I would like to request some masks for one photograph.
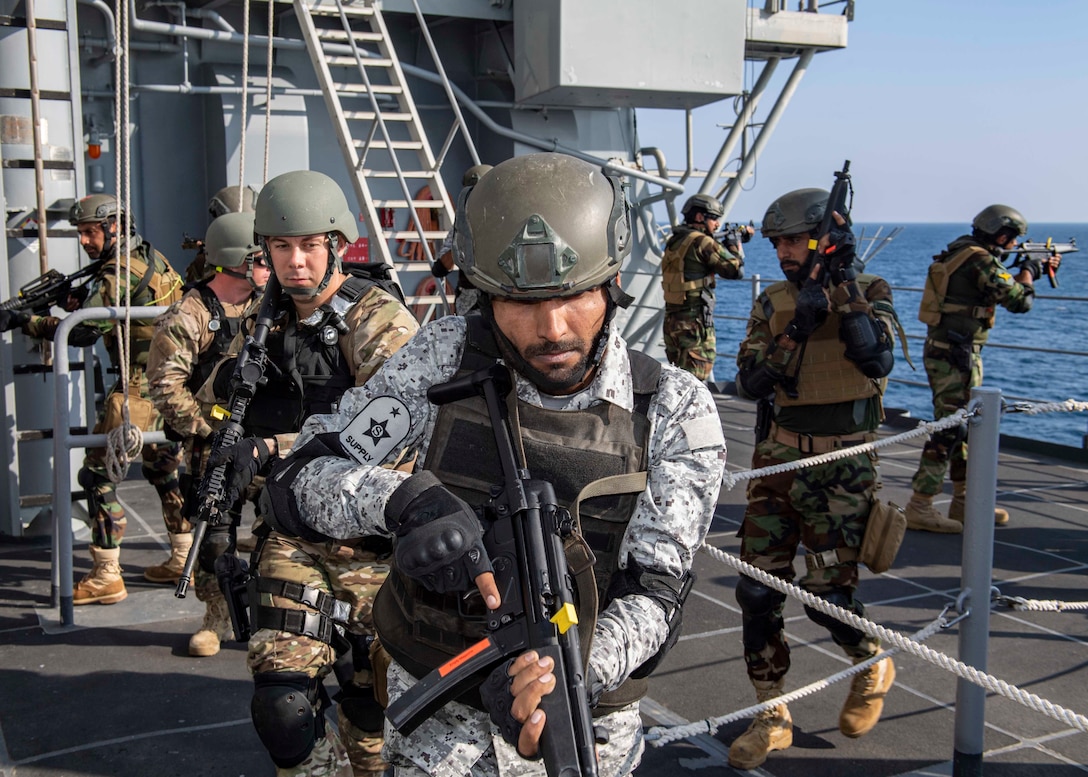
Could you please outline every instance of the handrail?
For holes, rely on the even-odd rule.
[[[52,554],[51,561],[52,580],[51,606],[59,606],[61,626],[70,626],[74,624],[71,476],[69,449],[77,447],[103,447],[107,441],[107,434],[72,434],[70,424],[70,381],[68,339],[71,330],[78,324],[87,320],[117,320],[127,316],[134,319],[156,318],[168,310],[166,306],[142,306],[138,307],[92,307],[74,311],[61,320],[54,338],[54,416],[56,428],[53,440]],[[143,432],[144,444],[155,444],[168,442],[164,432]]]

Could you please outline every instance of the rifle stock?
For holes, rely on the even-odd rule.
[[[502,662],[529,649],[554,660],[555,690],[542,698],[540,707],[547,715],[540,746],[548,777],[597,776],[595,741],[576,617],[574,612],[572,579],[568,570],[561,538],[571,530],[569,513],[557,506],[552,484],[530,479],[528,471],[518,467],[503,397],[511,390],[512,380],[506,367],[495,365],[459,379],[432,387],[427,393],[431,403],[442,404],[482,394],[488,409],[503,474],[503,485],[491,502],[494,519],[485,539],[502,600],[498,609],[489,613],[487,636],[420,680],[388,707],[386,713],[393,726],[403,733],[410,733],[430,714],[472,686]]]
[[[219,452],[232,446],[244,436],[243,422],[250,403],[264,376],[267,358],[266,339],[276,311],[281,287],[274,273],[267,284],[257,316],[254,333],[247,337],[244,345],[235,362],[233,387],[228,405],[227,421],[215,435],[208,457],[209,461],[217,457]],[[217,526],[229,519],[228,512],[231,506],[227,501],[226,486],[227,462],[207,469],[197,493],[196,515],[193,521],[193,541],[175,590],[175,597],[185,598],[208,526]]]

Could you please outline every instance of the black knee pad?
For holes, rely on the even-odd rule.
[[[312,751],[316,742],[325,735],[323,706],[320,702],[319,681],[303,673],[291,672],[267,672],[254,675],[255,689],[251,704],[251,715],[256,732],[276,765],[282,768],[292,768],[305,760]]]
[[[745,651],[757,652],[763,650],[771,636],[781,631],[784,624],[779,610],[786,599],[785,595],[749,577],[742,575],[736,587],[735,593],[736,599],[742,611],[742,635]]]
[[[837,645],[843,646],[857,646],[864,637],[864,633],[844,623],[830,615],[824,614],[806,605],[804,608],[807,616],[815,623],[828,629]],[[843,588],[837,588],[817,595],[823,599],[850,612],[863,617],[865,613],[863,605],[854,599],[851,590]]]
[[[201,569],[211,574],[215,574],[215,560],[221,556],[229,554],[234,554],[236,549],[235,533],[233,525],[221,525],[208,528],[199,550],[198,559]]]

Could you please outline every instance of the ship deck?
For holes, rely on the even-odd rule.
[[[74,627],[60,627],[57,611],[49,608],[49,541],[28,539],[0,543],[0,777],[192,775],[261,777],[275,773],[249,722],[250,684],[243,645],[229,644],[215,657],[197,659],[187,656],[187,640],[200,624],[202,608],[194,597],[176,601],[172,588],[144,582],[141,571],[165,558],[167,543],[153,489],[138,477],[121,483],[118,493],[130,512],[124,557],[128,600],[117,605],[77,607]],[[794,744],[751,773],[776,777],[952,775],[956,677],[918,657],[896,656],[897,676],[880,724],[866,737],[851,741],[837,731],[837,714],[848,687],[842,682],[792,704]],[[1081,457],[1043,455],[1003,446],[1000,457],[998,503],[1010,511],[1011,523],[995,530],[994,583],[1005,596],[1072,601],[1088,600],[1088,467]],[[695,561],[699,579],[686,607],[684,636],[652,678],[644,710],[646,726],[673,725],[729,713],[754,703],[741,655],[740,616],[733,594],[737,572],[702,552]],[[1078,713],[1087,714],[1088,622],[1084,612],[1016,612],[1000,606],[993,609],[988,672]],[[863,570],[860,594],[873,620],[909,635],[933,621],[959,590],[962,536],[909,532],[893,569],[880,577]],[[1061,777],[1088,774],[1088,736],[1016,703],[990,694],[986,704],[985,774]],[[740,720],[710,734],[648,749],[637,775],[734,774],[726,761],[727,746],[748,724]],[[787,690],[843,670],[848,663],[824,630],[811,623],[795,599],[785,609],[793,659]],[[732,470],[746,469],[751,455],[753,405],[729,395],[717,395]],[[904,505],[921,443],[914,441],[881,452],[885,499]],[[735,535],[744,509],[743,487],[722,493],[708,543],[734,554],[740,547]],[[954,626],[926,641],[930,647],[956,657],[958,632]],[[90,567],[81,551],[75,562],[77,576]]]

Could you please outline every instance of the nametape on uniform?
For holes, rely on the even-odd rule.
[[[390,396],[378,396],[371,400],[339,434],[339,440],[346,451],[361,464],[380,465],[391,452],[398,449],[409,433],[411,425],[407,406],[400,399]]]
[[[724,436],[719,417],[708,415],[701,417],[681,422],[681,427],[684,433],[690,450],[694,451],[705,448],[721,446],[725,443]]]

